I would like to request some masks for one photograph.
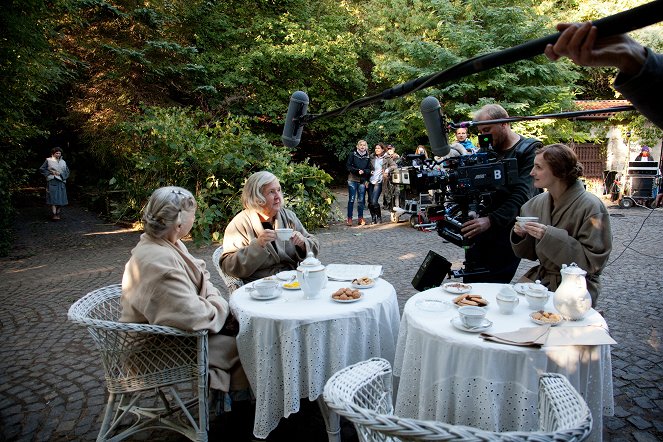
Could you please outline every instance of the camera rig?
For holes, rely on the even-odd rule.
[[[482,152],[443,159],[427,159],[422,155],[405,155],[404,160],[407,164],[392,173],[391,184],[404,186],[413,193],[431,195],[431,204],[426,206],[424,220],[429,221],[415,226],[421,228],[437,230],[439,236],[466,251],[473,246],[473,241],[465,238],[461,232],[462,224],[472,218],[486,215],[485,211],[495,190],[513,183],[518,178],[518,167],[516,158],[498,159],[491,147],[487,146]],[[459,277],[486,273],[488,271],[466,258],[463,269],[450,271],[448,276]]]

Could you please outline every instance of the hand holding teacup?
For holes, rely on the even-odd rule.
[[[514,233],[522,237],[528,234],[537,239],[541,239],[544,235],[547,228],[545,224],[538,223],[539,217],[520,217],[519,215],[516,219],[516,223],[514,226]]]
[[[293,229],[291,228],[278,228],[274,229],[279,240],[284,241],[288,241],[293,235]]]
[[[305,248],[305,239],[301,233],[291,228],[278,228],[274,229],[278,238],[278,239],[284,242],[286,241],[290,241],[296,246],[303,248]]]

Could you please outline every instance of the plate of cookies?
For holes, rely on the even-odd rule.
[[[467,306],[473,306],[484,307],[488,306],[489,302],[484,298],[480,295],[470,294],[466,293],[456,297],[453,299],[453,303],[456,307]]]
[[[359,289],[365,289],[373,287],[375,284],[375,280],[369,277],[365,276],[363,277],[357,278],[352,280],[351,284],[352,288]]]
[[[360,290],[351,288],[342,288],[335,291],[331,296],[331,300],[342,303],[348,303],[355,302],[360,300],[362,296]]]
[[[562,322],[563,318],[558,314],[541,310],[533,312],[529,315],[532,321],[540,325],[548,325],[555,326]]]

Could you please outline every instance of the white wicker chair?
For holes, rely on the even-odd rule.
[[[74,303],[67,312],[69,320],[87,327],[101,355],[109,397],[97,441],[120,441],[140,431],[152,429],[165,429],[175,431],[194,441],[207,441],[208,417],[208,331],[187,332],[171,327],[132,323],[117,322],[120,316],[121,285],[117,284],[92,291]]]
[[[240,287],[244,285],[244,282],[239,278],[231,276],[225,273],[222,269],[220,263],[220,259],[223,252],[223,247],[219,246],[213,253],[212,257],[212,261],[217,271],[221,277],[228,290],[229,294],[231,294]]]
[[[539,432],[523,432],[513,431],[500,433],[480,430],[472,427],[451,425],[440,422],[401,418],[393,415],[391,367],[388,361],[380,358],[374,358],[350,366],[334,374],[327,382],[324,391],[324,398],[329,408],[353,422],[362,441],[425,441],[432,440],[455,441],[534,441],[538,442],[553,441],[581,441],[587,438],[591,430],[592,422],[591,414],[585,402],[564,376],[550,373],[541,375],[539,385]]]

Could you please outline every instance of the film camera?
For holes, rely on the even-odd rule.
[[[498,159],[491,146],[488,135],[488,144],[477,153],[441,159],[426,159],[421,155],[406,155],[404,159],[409,165],[400,169],[392,174],[392,183],[409,187],[412,192],[430,194],[432,199],[432,204],[426,206],[424,219],[431,223],[421,226],[435,228],[440,236],[451,243],[467,250],[474,243],[462,235],[461,230],[462,224],[473,217],[485,215],[485,210],[489,206],[491,196],[500,188],[508,185],[518,178],[518,167],[516,158]],[[464,269],[448,272],[455,277],[461,277],[466,275],[484,273],[485,269],[479,268],[473,263],[466,260]],[[426,272],[420,276],[416,286],[421,284]]]
[[[433,203],[426,207],[426,220],[436,220],[436,228],[440,236],[461,247],[468,245],[460,232],[461,225],[469,219],[471,212],[481,216],[485,206],[484,202],[497,188],[510,184],[518,175],[517,159],[498,159],[489,151],[437,160],[433,159],[425,159],[423,155],[408,154],[403,159],[411,164],[392,173],[392,183],[411,187],[412,191],[420,194],[429,192],[433,197]]]

